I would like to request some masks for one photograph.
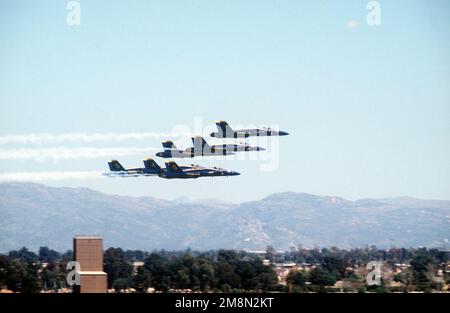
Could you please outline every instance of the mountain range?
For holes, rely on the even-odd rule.
[[[138,197],[111,195],[85,188],[63,188],[31,183],[0,183],[0,253],[25,246],[33,251],[44,245],[59,251],[71,249],[73,235],[103,235],[106,247],[112,246],[150,251],[154,249],[164,249],[169,250],[190,248],[199,250],[225,248],[255,250],[264,250],[269,244],[279,250],[301,245],[305,247],[326,247],[335,246],[343,248],[361,247],[369,245],[380,247],[416,247],[420,246],[448,248],[450,237],[450,201],[440,200],[424,200],[406,197],[379,199],[364,199],[352,201],[338,197],[289,192],[273,194],[260,200],[235,204],[214,200],[195,201],[183,198],[170,201],[149,197]]]

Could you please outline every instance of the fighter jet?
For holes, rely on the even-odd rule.
[[[109,167],[111,172],[109,173],[104,173],[104,175],[112,177],[118,176],[125,177],[137,177],[143,174],[143,168],[138,168],[126,169],[116,160],[112,160],[108,162]]]
[[[210,134],[211,137],[222,138],[246,138],[252,136],[282,136],[289,135],[289,133],[282,131],[277,131],[270,128],[245,129],[234,130],[230,127],[227,122],[223,121],[217,121],[216,124],[218,132],[214,132]]]
[[[214,145],[210,146],[202,136],[192,137],[193,146],[185,149],[186,150],[178,150],[172,141],[166,141],[162,142],[164,150],[163,152],[159,152],[155,155],[164,158],[192,158],[198,156],[206,156],[229,155],[233,155],[238,151],[261,151],[265,150],[264,148],[251,146],[245,143],[237,144],[230,144]]]
[[[166,169],[159,174],[159,178],[160,177],[168,179],[178,178],[183,179],[203,177],[228,176],[236,176],[241,174],[234,171],[230,171],[223,169],[215,167],[210,168],[202,167],[198,165],[184,166],[178,166],[175,162],[171,161],[165,163]]]
[[[191,138],[195,149],[202,149],[203,151],[207,151],[224,150],[228,152],[251,151],[264,151],[265,149],[261,147],[256,146],[256,147],[250,145],[246,143],[234,144],[226,144],[214,145],[210,146],[203,137],[199,136],[198,136]]]
[[[150,176],[154,176],[159,174],[162,170],[154,160],[150,158],[144,160],[144,168],[136,168],[126,169],[116,160],[112,160],[108,162],[109,167],[111,172],[109,173],[105,173],[104,175],[112,177],[116,176],[127,177]]]
[[[156,156],[164,158],[192,158],[198,156],[208,156],[229,155],[233,155],[234,153],[227,151],[223,149],[204,149],[200,146],[195,149],[195,147],[190,147],[183,150],[178,150],[178,148],[174,145],[172,141],[165,141],[161,143],[165,151],[156,153]]]

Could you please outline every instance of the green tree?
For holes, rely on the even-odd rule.
[[[278,278],[276,274],[271,270],[272,271],[267,271],[263,272],[258,275],[258,288],[261,289],[265,291],[270,290],[274,290],[278,283]]]
[[[343,258],[337,255],[328,255],[323,258],[322,264],[324,268],[325,269],[332,274],[338,279],[339,279],[345,276],[346,268],[346,263]]]
[[[305,270],[302,270],[298,271],[290,271],[288,275],[287,280],[288,284],[290,284],[297,287],[303,288],[306,284],[309,278],[309,274]]]
[[[40,247],[38,255],[40,263],[41,262],[53,262],[59,259],[60,259],[60,255],[57,251],[50,249],[47,247]]]
[[[46,289],[58,289],[61,285],[62,282],[65,281],[65,272],[60,271],[60,268],[57,263],[53,262],[48,264],[45,268],[43,268],[40,276],[42,283],[42,287]]]
[[[178,270],[176,275],[175,278],[174,285],[175,283],[176,288],[183,289],[187,289],[191,287],[191,281],[190,272],[188,268],[187,267],[183,267],[183,268]]]
[[[258,282],[258,269],[257,267],[259,264],[249,261],[241,261],[236,264],[235,270],[235,274],[240,278],[241,283],[241,287],[246,290],[253,290],[257,288]]]
[[[132,267],[127,260],[125,253],[122,249],[118,248],[113,248],[111,247],[105,251],[104,256],[104,269],[108,276],[108,286],[109,288],[113,287],[113,283],[118,279],[124,279],[126,280],[121,280],[119,285],[122,286],[126,282],[129,284],[125,287],[130,287],[131,279]]]
[[[22,285],[21,292],[26,293],[37,293],[40,289],[39,277],[38,273],[40,265],[38,263],[29,261],[31,262],[27,262],[26,267],[26,272],[22,279]]]
[[[234,269],[232,265],[224,261],[221,261],[217,263],[215,271],[217,276],[219,288],[223,290],[222,286],[226,285],[233,289],[241,288],[241,279],[234,271]]]
[[[138,292],[143,292],[148,288],[151,286],[151,281],[152,279],[150,271],[143,267],[139,267],[136,274],[133,278],[133,283],[135,287]]]
[[[198,277],[200,284],[200,289],[204,291],[206,291],[215,286],[216,284],[215,272],[214,267],[210,259],[204,258],[200,258],[199,261],[199,265],[197,277]]]
[[[151,253],[146,259],[144,263],[144,268],[148,270],[151,275],[151,285],[157,290],[163,291],[167,291],[171,286],[171,276],[173,275],[170,269],[170,265],[168,260],[160,255],[156,253]]]
[[[240,259],[238,255],[235,251],[231,250],[219,250],[217,257],[217,260],[218,262],[227,263],[233,267],[234,267],[239,263]]]
[[[336,277],[332,274],[326,270],[318,267],[311,270],[310,275],[310,282],[315,285],[321,286],[321,287],[334,285],[336,282]]]
[[[3,288],[7,287],[7,281],[9,274],[10,276],[9,270],[11,262],[11,260],[9,256],[3,255],[0,254],[0,289]]]
[[[125,289],[129,288],[132,284],[131,278],[130,277],[126,278],[116,278],[112,284],[112,288],[113,288],[118,292]]]
[[[411,267],[413,278],[413,284],[416,286],[417,290],[424,291],[429,291],[431,288],[431,284],[432,282],[430,278],[429,268],[431,267],[432,263],[432,258],[422,252],[415,256],[411,262]]]
[[[14,292],[19,292],[22,290],[24,277],[27,275],[25,264],[18,259],[12,259],[8,264],[6,272],[5,282],[7,287]]]
[[[38,257],[34,252],[30,251],[25,247],[24,247],[19,250],[14,250],[10,251],[8,255],[13,259],[19,259],[20,261],[27,262],[36,262],[38,261]]]

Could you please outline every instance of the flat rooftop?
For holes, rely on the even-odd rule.
[[[78,235],[73,238],[75,239],[104,239],[101,236],[97,235]]]

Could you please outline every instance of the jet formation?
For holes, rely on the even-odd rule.
[[[240,175],[240,173],[216,167],[204,167],[192,164],[180,166],[173,161],[165,162],[165,168],[161,168],[151,157],[144,161],[144,168],[133,168],[125,169],[116,159],[108,162],[110,172],[103,174],[110,177],[128,177],[151,176],[157,176],[168,179],[177,178],[182,179],[203,177],[234,176]],[[233,155],[237,152],[260,151],[265,151],[264,147],[252,146],[246,143],[232,144],[209,145],[202,136],[191,137],[193,146],[180,151],[171,140],[162,141],[163,151],[156,153],[156,156],[163,158],[193,158],[199,156],[208,156]],[[245,138],[253,136],[281,136],[290,135],[287,132],[274,130],[270,128],[240,129],[233,129],[224,121],[217,121],[216,124],[218,131],[211,133],[211,137],[220,138]]]
[[[104,174],[111,177],[117,176],[122,177],[154,176],[157,176],[168,179],[176,178],[187,179],[191,178],[225,176],[236,176],[241,174],[235,171],[231,171],[216,167],[204,167],[192,164],[187,166],[180,166],[173,161],[165,162],[165,168],[161,168],[152,158],[144,159],[144,168],[134,168],[126,169],[116,160],[109,161],[108,164],[111,172]]]

